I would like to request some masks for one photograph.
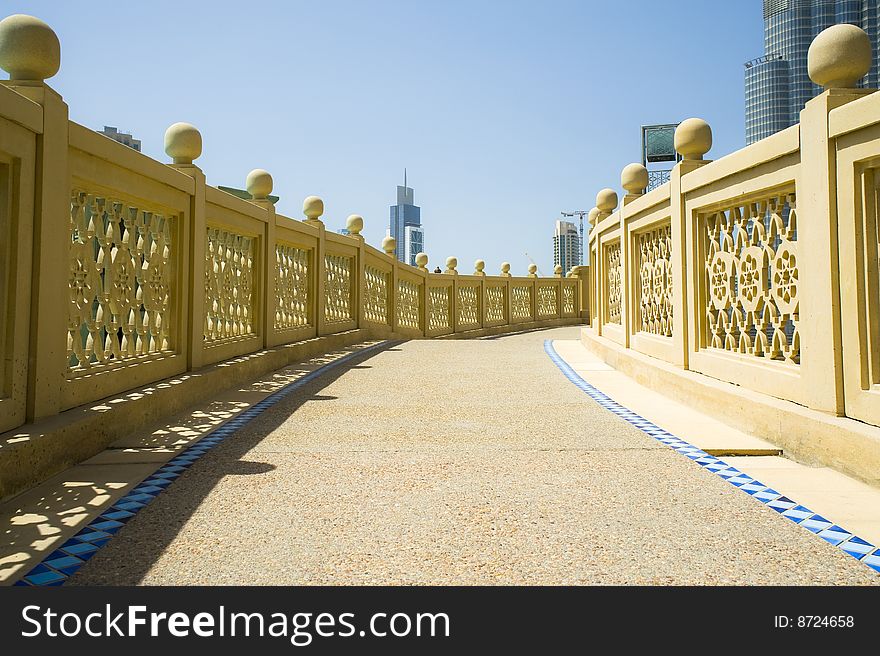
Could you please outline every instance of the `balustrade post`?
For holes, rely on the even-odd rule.
[[[36,137],[33,218],[33,254],[31,279],[30,315],[25,419],[29,421],[56,414],[61,408],[61,393],[67,366],[68,289],[71,274],[69,225],[71,207],[68,165],[69,134],[68,107],[60,95],[44,82],[60,69],[60,43],[54,31],[44,22],[31,16],[13,15],[0,21],[0,66],[9,73],[10,79],[1,83],[43,107],[43,132]],[[31,175],[31,171],[22,171],[22,176]]]
[[[389,326],[393,332],[397,332],[399,326],[397,312],[397,288],[401,264],[395,257],[394,265],[391,270],[389,277],[389,305],[388,309],[389,315]]]
[[[446,261],[446,269],[443,274],[453,276],[452,286],[450,288],[449,308],[450,316],[449,321],[453,333],[458,332],[458,314],[457,310],[458,302],[458,273],[456,269],[457,265],[457,258],[453,257],[448,257]]]
[[[189,123],[179,122],[169,126],[164,135],[164,148],[167,155],[173,159],[170,166],[193,179],[194,185],[189,208],[189,222],[186,228],[188,243],[184,268],[189,284],[179,292],[188,296],[189,313],[181,325],[186,333],[181,336],[181,344],[185,344],[187,367],[191,371],[203,367],[205,351],[204,346],[205,324],[207,315],[204,292],[205,285],[206,237],[206,179],[202,170],[192,162],[202,154],[202,137],[197,128]]]
[[[601,269],[598,245],[598,231],[593,238],[593,231],[598,222],[599,210],[594,206],[588,213],[588,221],[590,228],[588,235],[590,248],[590,267],[588,271],[588,291],[586,298],[590,304],[588,308],[588,317],[591,325],[598,335],[599,334],[598,307],[599,298],[598,285],[598,277]]]
[[[428,299],[427,288],[427,283],[430,273],[427,267],[429,260],[428,255],[423,252],[419,252],[416,257],[416,264],[418,269],[423,275],[423,283],[419,289],[420,299],[419,305],[420,311],[420,328],[424,336],[427,336],[427,303]]]
[[[607,286],[609,271],[604,252],[605,244],[601,234],[597,238],[597,259],[599,263],[597,269],[597,300],[598,304],[597,313],[597,334],[603,334],[604,326],[608,317],[608,308],[610,301]],[[618,206],[618,195],[613,189],[605,188],[598,192],[596,198],[596,225],[600,224],[603,220],[611,216]],[[621,251],[621,261],[619,265],[621,278],[624,266],[623,255]],[[623,299],[621,293],[621,317],[624,311]]]
[[[511,296],[512,290],[510,268],[511,266],[509,262],[503,262],[501,266],[500,276],[506,279],[505,282],[505,296],[504,309],[506,320],[506,325],[510,326],[513,322],[512,311],[512,300]]]
[[[474,265],[475,269],[473,275],[480,277],[478,298],[479,320],[479,326],[481,330],[485,327],[486,293],[486,285],[484,267],[485,269],[485,261],[481,259],[477,259]]]
[[[396,259],[395,253],[396,247],[396,239],[390,236],[386,236],[382,242],[382,248],[386,255],[392,259]]]
[[[398,268],[400,263],[395,254],[396,248],[396,239],[389,235],[384,238],[382,242],[382,248],[385,253],[392,261],[391,279],[396,282]],[[392,330],[397,331],[396,317],[392,317],[390,324]]]
[[[590,323],[589,292],[589,283],[590,265],[579,265],[572,268],[572,276],[578,281],[576,297],[576,311],[579,317],[588,324]]]
[[[528,266],[528,272],[527,276],[530,280],[530,317],[533,322],[537,320],[537,280],[538,276],[537,271],[537,265],[533,263]]]
[[[313,300],[310,304],[313,313],[316,336],[326,335],[325,298],[326,264],[325,260],[326,244],[326,227],[320,219],[324,211],[323,199],[316,196],[308,196],[303,203],[303,213],[306,218],[302,221],[307,225],[311,225],[317,229],[317,238],[314,253],[315,260],[312,269],[315,273],[312,283]]]
[[[262,338],[263,348],[268,348],[277,344],[277,337],[275,331],[275,312],[277,299],[275,298],[276,260],[276,216],[274,204],[268,197],[273,188],[273,180],[270,174],[262,169],[254,169],[246,177],[246,189],[251,197],[251,202],[266,211],[266,223],[263,233],[259,267],[261,284],[260,288],[258,313],[262,327]]]
[[[696,283],[705,268],[705,262],[691,261],[696,247],[688,246],[697,244],[700,237],[696,223],[687,216],[685,208],[685,197],[682,191],[682,177],[708,163],[704,156],[712,147],[712,131],[708,123],[698,118],[688,118],[675,129],[674,148],[684,158],[674,166],[670,174],[670,231],[672,247],[670,258],[673,282],[673,328],[674,360],[672,364],[685,368],[689,367],[689,345],[692,333],[696,334],[697,327],[703,320],[703,309],[699,307]]]
[[[840,415],[845,414],[843,376],[840,294],[840,273],[838,231],[838,219],[852,221],[852,217],[838,217],[838,194],[854,194],[855,189],[837,189],[837,157],[835,140],[829,137],[829,112],[875,91],[855,88],[858,82],[870,69],[872,54],[871,43],[866,33],[855,25],[841,24],[826,29],[815,38],[808,51],[808,72],[813,82],[824,88],[823,92],[807,102],[800,114],[801,174],[796,202],[797,222],[797,268],[792,272],[796,281],[800,316],[808,319],[799,323],[801,368],[807,404],[812,408]],[[858,321],[857,317],[846,317],[847,321]]]
[[[637,331],[639,322],[637,315],[641,308],[635,303],[638,295],[640,271],[638,253],[638,248],[630,231],[627,221],[629,214],[626,207],[644,194],[649,182],[647,169],[639,163],[631,163],[621,170],[621,185],[626,191],[620,210],[621,252],[622,263],[625,267],[621,280],[622,303],[621,314],[621,321],[624,334],[624,346],[629,348],[632,335]]]
[[[554,276],[557,280],[555,282],[556,292],[555,296],[556,314],[557,318],[562,318],[562,300],[563,288],[562,290],[563,268],[560,264],[554,267]]]
[[[366,243],[361,232],[364,228],[364,218],[359,214],[351,214],[345,221],[345,227],[348,232],[348,236],[357,241],[358,250],[357,257],[352,275],[354,279],[352,287],[355,291],[355,319],[358,328],[363,328],[365,323],[364,314],[364,303],[367,275]],[[388,322],[390,326],[392,314],[388,314]],[[393,270],[389,278],[393,278]],[[392,309],[389,305],[388,312]]]

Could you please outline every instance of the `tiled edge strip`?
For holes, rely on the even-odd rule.
[[[205,453],[234,434],[239,429],[260,414],[294,392],[335,368],[351,360],[381,349],[393,342],[386,340],[352,352],[326,364],[281,388],[210,432],[162,466],[133,489],[113,504],[75,535],[51,553],[12,586],[61,586],[124,526],[133,517],[151,502]]]
[[[798,525],[817,535],[880,574],[880,549],[812,511],[726,463],[718,457],[712,456],[663,429],[618,403],[587,382],[566,362],[556,353],[551,339],[544,341],[544,351],[569,380],[604,408],[624,419],[647,434],[715,474]]]

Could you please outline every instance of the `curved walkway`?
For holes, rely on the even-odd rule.
[[[357,360],[306,385],[239,428],[235,435],[208,452],[134,518],[70,580],[70,584],[811,584],[879,583],[871,570],[603,408],[572,384],[543,351],[544,339],[576,339],[578,328],[564,328],[492,339],[408,342]]]

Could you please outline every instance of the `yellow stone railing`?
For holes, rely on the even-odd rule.
[[[630,349],[679,367],[819,410],[880,425],[880,195],[880,93],[854,87],[870,65],[870,45],[860,29],[839,24],[816,38],[809,55],[811,79],[827,89],[805,105],[799,124],[715,161],[704,159],[713,142],[710,126],[699,119],[687,119],[676,129],[675,146],[683,160],[674,167],[669,182],[645,194],[648,177],[643,165],[630,164],[621,173],[621,185],[627,192],[619,209],[617,193],[610,188],[600,191],[590,215],[589,334],[612,349]]]
[[[455,258],[448,258],[445,273],[429,273],[426,254],[419,254],[415,267],[394,258],[395,242],[386,238],[381,251],[364,243],[362,217],[348,216],[349,236],[326,230],[321,199],[310,195],[303,203],[303,221],[280,215],[268,198],[273,186],[271,174],[257,168],[250,173],[245,185],[252,199],[246,201],[207,184],[195,161],[202,152],[202,138],[196,127],[178,122],[165,133],[165,150],[174,162],[166,165],[68,120],[68,106],[44,81],[56,73],[60,64],[58,39],[49,27],[34,18],[15,16],[0,23],[0,41],[21,47],[0,47],[0,66],[12,75],[0,87],[0,317],[0,432],[75,407],[231,359],[323,336],[357,330],[363,339],[477,336],[511,329],[582,322],[585,315],[586,266],[566,278],[511,277],[507,263],[496,277],[485,273],[485,262],[477,261],[473,275],[459,274]]]
[[[172,219],[159,213],[132,206],[114,198],[97,196],[74,188],[70,202],[68,274],[67,378],[94,373],[104,367],[142,360],[146,357],[159,357],[170,350],[172,341],[168,319],[171,312],[170,301],[174,281],[170,265],[175,253]]]

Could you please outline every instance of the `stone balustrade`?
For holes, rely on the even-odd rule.
[[[45,81],[60,69],[60,43],[50,27],[31,16],[15,15],[0,21],[0,65],[12,78],[0,84],[0,314],[11,319],[0,328],[0,432],[217,363],[326,336],[355,331],[359,339],[476,336],[509,330],[584,322],[586,270],[571,278],[512,277],[506,263],[499,275],[489,275],[480,259],[472,276],[458,271],[456,257],[447,258],[445,275],[429,272],[427,255],[419,253],[414,268],[395,259],[396,240],[386,237],[380,251],[366,244],[361,234],[365,221],[359,214],[347,217],[348,236],[325,229],[323,199],[311,195],[304,200],[302,220],[280,215],[268,198],[274,187],[270,172],[253,169],[244,182],[251,199],[247,201],[208,185],[197,163],[202,151],[202,137],[195,125],[176,123],[165,132],[165,150],[172,162],[163,164],[69,120],[67,104]]]
[[[620,176],[626,194],[621,205],[613,189],[600,190],[589,218],[589,294],[591,325],[583,340],[619,365],[633,352],[642,356],[631,365],[647,382],[652,362],[666,364],[812,409],[880,426],[880,210],[880,94],[855,86],[870,66],[871,50],[867,35],[855,26],[837,24],[817,36],[808,52],[811,79],[826,90],[805,105],[798,124],[713,162],[705,158],[712,145],[712,129],[697,117],[684,120],[675,131],[675,148],[684,159],[673,168],[669,182],[644,194],[648,174],[640,164],[627,165]],[[716,395],[718,405],[735,403],[728,414],[745,427],[752,425],[748,404]]]

